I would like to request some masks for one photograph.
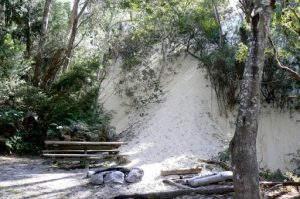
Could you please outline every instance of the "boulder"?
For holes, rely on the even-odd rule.
[[[135,183],[141,181],[144,174],[143,170],[138,168],[134,168],[132,169],[131,169],[127,176],[126,175],[125,181],[129,183]]]
[[[90,183],[97,185],[101,185],[105,182],[104,181],[103,173],[96,173],[98,174],[94,174],[90,176]]]
[[[125,177],[124,173],[123,173],[120,171],[115,171],[111,172],[106,175],[105,175],[104,179],[104,183],[107,184],[117,183],[118,184],[123,184],[124,182],[124,177]]]

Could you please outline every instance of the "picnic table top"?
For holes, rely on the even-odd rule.
[[[109,146],[114,145],[118,146],[127,144],[127,142],[91,142],[75,141],[49,141],[49,140],[44,142],[46,143],[44,144],[49,145],[85,145],[89,146],[90,145],[105,146],[109,145],[111,145]]]

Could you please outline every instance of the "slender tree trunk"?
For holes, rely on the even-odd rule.
[[[219,28],[219,47],[222,48],[224,44],[224,38],[221,24],[220,19],[219,13],[217,7],[217,6],[215,2],[215,0],[211,0],[212,2],[213,7],[214,11],[215,19],[218,24]]]
[[[68,67],[70,60],[72,52],[75,39],[77,31],[78,21],[78,16],[77,18],[78,12],[78,8],[80,0],[74,0],[74,2],[71,16],[70,21],[70,33],[68,42],[66,50],[65,58],[63,66],[63,71],[66,71]]]
[[[71,18],[70,19],[70,31],[69,38],[66,50],[64,63],[63,66],[63,71],[66,71],[68,68],[72,54],[74,46],[74,44],[78,28],[78,25],[79,19],[83,13],[89,2],[89,0],[86,0],[83,6],[80,10],[79,12],[78,12],[80,0],[74,0],[74,1]]]
[[[4,2],[0,2],[0,25],[3,26],[4,26],[5,22],[5,6]]]
[[[50,7],[52,2],[52,0],[46,0],[44,8],[43,19],[42,27],[39,44],[38,45],[37,55],[36,58],[36,62],[35,66],[33,82],[35,86],[38,86],[40,81],[41,73],[42,69],[43,61],[44,48],[46,40],[48,29],[48,23]]]
[[[27,59],[30,58],[31,54],[31,27],[30,20],[29,16],[30,17],[28,13],[28,16],[26,18],[26,30],[25,34],[26,38],[26,54],[25,56]]]
[[[162,59],[160,63],[161,64],[161,68],[159,72],[157,81],[158,83],[159,84],[161,80],[162,76],[164,73],[167,62],[166,61],[166,53],[167,49],[166,45],[166,41],[163,39],[161,42],[161,47]]]
[[[259,179],[256,146],[256,142],[258,126],[258,118],[260,107],[260,90],[265,57],[264,54],[265,45],[270,21],[272,15],[272,11],[270,0],[266,5],[266,1],[260,0],[254,0],[252,9],[253,9],[250,19],[250,23],[252,30],[251,40],[249,45],[249,55],[245,67],[241,88],[239,113],[237,117],[235,133],[230,145],[232,156],[232,166],[234,174],[233,182],[234,180],[235,198],[240,199],[257,199],[261,198],[259,186]]]

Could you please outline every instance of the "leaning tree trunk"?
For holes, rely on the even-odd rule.
[[[48,29],[48,25],[49,13],[52,0],[46,0],[44,8],[43,19],[42,24],[42,28],[41,32],[40,39],[38,46],[37,54],[36,59],[36,63],[35,65],[33,82],[35,86],[38,86],[40,81],[41,73],[42,69],[43,61],[44,48],[46,40]]]
[[[232,154],[232,166],[234,175],[233,179],[235,192],[234,196],[238,199],[257,199],[261,198],[259,186],[259,179],[256,146],[256,142],[258,126],[258,118],[260,107],[260,89],[265,58],[264,53],[265,45],[270,21],[272,14],[271,1],[258,0],[253,1],[252,13],[250,17],[250,24],[252,29],[251,38],[249,45],[249,52],[248,59],[245,65],[244,73],[241,88],[239,113],[237,117],[235,133],[230,145],[230,149]]]
[[[74,43],[77,31],[78,21],[79,20],[77,16],[78,14],[78,8],[80,0],[75,0],[73,5],[72,14],[70,20],[70,28],[71,26],[70,33],[68,43],[67,45],[65,58],[63,66],[63,71],[66,71],[68,67],[70,61],[71,55],[73,48]]]
[[[66,71],[68,68],[72,54],[74,46],[74,44],[76,36],[78,30],[78,26],[79,20],[84,11],[87,6],[89,2],[89,0],[85,0],[85,1],[82,7],[78,13],[78,9],[80,5],[80,0],[74,0],[74,1],[71,18],[70,19],[70,33],[68,43],[67,45],[65,57],[63,65],[63,71]]]

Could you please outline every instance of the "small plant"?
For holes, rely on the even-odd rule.
[[[295,168],[293,172],[295,174],[298,176],[300,176],[300,149],[298,150],[294,153],[290,154],[288,154],[292,156],[292,158],[290,162],[295,166]]]
[[[219,161],[228,163],[229,162],[231,161],[231,157],[229,149],[226,149],[226,150],[219,152],[217,158]]]
[[[274,172],[270,171],[272,170],[266,169],[261,169],[260,174],[259,172],[260,177],[264,179],[264,180],[277,181],[282,181],[290,179],[288,178],[290,177],[282,173],[280,169],[279,169]]]

